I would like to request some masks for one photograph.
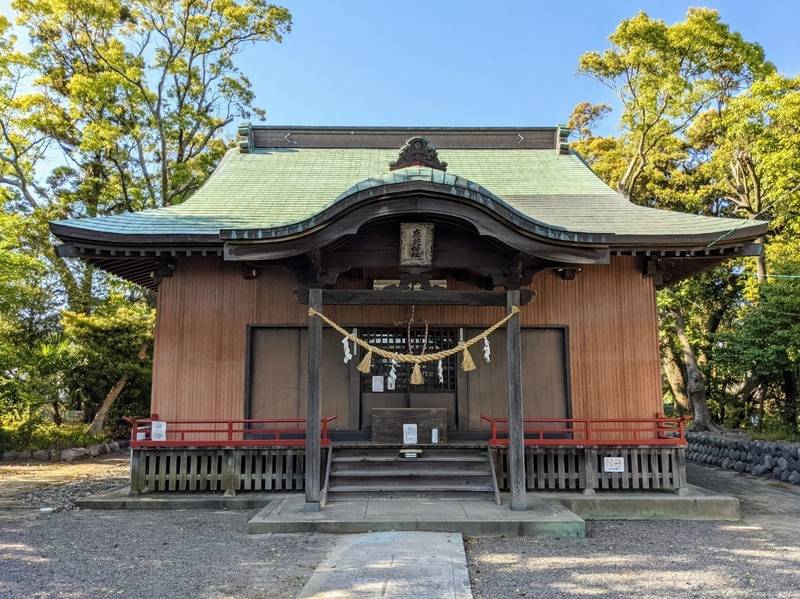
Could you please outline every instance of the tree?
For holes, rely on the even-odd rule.
[[[741,310],[734,321],[733,326],[718,336],[714,356],[723,375],[735,379],[757,380],[765,389],[758,410],[758,422],[764,421],[765,402],[770,401],[774,404],[782,422],[794,434],[798,434],[798,419],[800,404],[800,261],[795,260],[793,264],[784,264],[782,270],[795,273],[796,279],[786,278],[771,280],[758,286],[758,302],[746,310]]]
[[[130,302],[127,296],[115,293],[101,306],[90,315],[74,312],[64,312],[64,333],[75,343],[74,358],[76,365],[72,379],[69,383],[75,405],[83,410],[86,417],[93,420],[90,432],[97,435],[102,430],[106,419],[114,404],[125,391],[130,395],[129,407],[138,400],[149,397],[152,346],[155,311],[142,302]]]
[[[8,167],[1,182],[19,196],[19,209],[38,225],[30,237],[40,239],[39,248],[59,275],[71,309],[89,310],[97,281],[92,268],[79,264],[66,264],[52,252],[46,222],[55,218],[103,215],[180,203],[200,186],[226,149],[225,130],[233,121],[264,113],[254,106],[250,82],[235,66],[234,59],[246,43],[281,40],[292,24],[288,10],[256,0],[184,0],[165,3],[143,0],[133,2],[78,0],[17,0],[12,4],[34,48],[29,55],[7,60],[4,101],[11,109],[0,112],[0,128],[4,138],[0,150]],[[57,153],[64,162],[51,172],[42,172],[42,158]],[[32,90],[20,92],[25,70]],[[5,35],[5,44],[12,47],[15,39]]]
[[[740,215],[735,203],[726,198],[730,192],[718,164],[722,160],[719,149],[733,129],[728,117],[729,106],[775,71],[759,45],[747,41],[721,21],[717,12],[709,9],[689,9],[685,20],[670,26],[643,13],[622,22],[610,37],[610,48],[603,52],[588,52],[580,57],[579,70],[617,92],[621,107],[619,136],[595,137],[591,130],[606,111],[587,103],[578,104],[571,120],[578,127],[579,139],[575,145],[605,181],[636,203],[709,215]],[[708,402],[709,389],[716,389],[711,353],[715,335],[725,318],[725,311],[740,301],[745,286],[725,267],[659,292],[664,376],[671,393],[678,402],[686,398],[695,415],[695,428],[715,428]],[[743,383],[742,391],[751,388]]]
[[[14,259],[0,268],[0,301],[16,306],[8,316],[0,313],[0,396],[4,403],[32,401],[30,378],[37,357],[19,351],[52,334],[68,340],[76,368],[61,376],[69,403],[83,407],[90,418],[107,399],[102,413],[114,412],[120,405],[136,405],[138,414],[147,396],[150,358],[149,339],[141,324],[152,317],[149,294],[78,261],[57,256],[47,223],[55,219],[97,216],[179,204],[201,185],[230,144],[230,125],[235,121],[265,114],[255,105],[251,84],[235,65],[237,56],[246,44],[281,40],[292,25],[289,11],[261,0],[132,0],[13,0],[19,31],[29,39],[31,51],[21,51],[7,19],[0,17],[0,218],[6,240],[0,240],[0,251]],[[108,349],[112,332],[132,342],[131,348]]]
[[[615,91],[622,106],[620,125],[625,167],[612,183],[622,193],[634,199],[639,179],[650,162],[654,152],[673,136],[684,133],[694,118],[710,106],[722,106],[731,97],[754,80],[772,70],[760,46],[746,41],[721,21],[716,10],[694,7],[688,11],[686,20],[672,25],[651,18],[644,12],[621,22],[609,39],[611,47],[602,53],[595,51],[584,53],[579,60],[579,71],[594,78]]]
[[[800,78],[789,78],[773,73],[761,81],[757,81],[743,93],[730,101],[721,114],[717,128],[719,139],[712,161],[715,175],[721,183],[722,198],[730,204],[733,210],[748,218],[772,218],[771,228],[773,232],[786,226],[786,215],[796,214],[796,209],[800,204]],[[757,273],[759,282],[764,283],[767,275],[767,257],[765,253],[757,259]]]

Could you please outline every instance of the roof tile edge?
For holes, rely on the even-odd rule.
[[[244,152],[266,148],[352,148],[399,149],[410,138],[421,135],[429,139],[439,149],[554,149],[562,151],[569,131],[563,126],[551,127],[400,127],[288,126],[256,125],[244,122],[239,128],[240,151]],[[247,141],[246,149],[242,144]]]

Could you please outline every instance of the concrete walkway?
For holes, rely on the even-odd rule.
[[[769,531],[783,532],[790,531],[800,535],[800,486],[782,482],[773,479],[757,477],[724,469],[692,463],[687,463],[687,477],[690,482],[710,490],[729,494],[739,499],[742,516],[746,524],[757,526]]]
[[[299,495],[271,502],[248,522],[248,533],[261,533],[315,532],[341,534],[383,531],[411,531],[456,532],[472,537],[491,536],[536,536],[554,538],[581,538],[585,536],[585,523],[581,518],[557,502],[529,497],[529,509],[525,511],[511,511],[507,504],[498,505],[491,501],[471,500],[365,499],[332,502],[319,512],[304,511],[304,498]]]
[[[355,599],[364,598],[417,599],[431,598],[444,599],[472,599],[462,536],[458,533],[378,532],[374,533],[343,536],[318,567],[298,596],[305,599]]]

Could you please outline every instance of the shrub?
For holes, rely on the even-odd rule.
[[[73,447],[83,447],[103,442],[106,436],[95,436],[88,433],[88,425],[82,424],[68,424],[56,425],[52,423],[31,418],[3,423],[0,427],[0,451],[42,450],[46,449],[61,450]]]

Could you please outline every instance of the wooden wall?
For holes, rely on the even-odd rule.
[[[152,410],[164,418],[240,418],[244,409],[246,329],[249,324],[304,326],[307,322],[307,308],[296,301],[291,289],[298,286],[293,274],[283,269],[270,270],[251,280],[242,278],[240,265],[215,258],[193,258],[180,261],[173,276],[162,281],[159,291],[153,378]],[[634,257],[614,257],[610,265],[587,266],[570,282],[549,271],[536,274],[532,286],[538,296],[522,311],[522,325],[563,325],[568,327],[573,417],[651,417],[661,408],[661,390],[654,286],[651,278],[643,276]],[[483,327],[494,323],[504,315],[504,308],[460,306],[417,306],[416,315],[436,325]],[[389,326],[408,317],[409,306],[331,306],[324,311],[343,326]],[[450,281],[450,288],[464,288],[468,284]]]

